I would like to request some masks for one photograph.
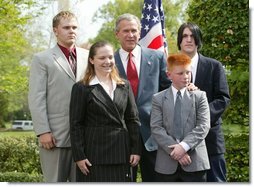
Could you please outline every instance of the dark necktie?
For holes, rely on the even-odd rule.
[[[182,100],[181,92],[179,90],[177,93],[176,102],[175,100],[174,115],[174,119],[173,124],[174,122],[174,126],[173,130],[174,128],[173,134],[176,139],[180,141],[181,141],[183,137],[183,133],[182,118],[181,114]]]
[[[73,52],[70,52],[69,57],[69,62],[72,70],[75,76],[76,76],[76,60],[74,56]]]
[[[132,59],[132,54],[130,51],[129,56],[129,58],[127,66],[127,77],[130,83],[135,97],[137,96],[138,90],[138,85],[139,83],[138,76],[137,72],[136,67]]]

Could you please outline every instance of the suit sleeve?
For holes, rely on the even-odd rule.
[[[130,86],[129,83],[125,83],[128,85],[128,101],[125,113],[125,117],[124,117],[127,128],[129,133],[130,141],[131,154],[134,154],[141,155],[141,139],[140,135],[139,130],[140,123],[138,115],[138,110],[136,105],[134,96]]]
[[[215,124],[219,119],[222,115],[226,108],[229,104],[230,100],[229,90],[227,81],[225,73],[225,71],[222,65],[218,62],[219,63],[214,63],[215,65],[213,80],[213,85],[214,83],[213,90],[213,94],[211,100],[209,103],[211,119],[211,124]]]
[[[70,132],[71,146],[73,154],[74,161],[77,161],[82,160],[86,158],[84,151],[84,139],[85,123],[86,103],[87,96],[85,94],[85,90],[84,86],[80,83],[77,83],[73,85],[71,96],[70,105]]]
[[[37,136],[44,133],[49,132],[51,132],[49,125],[48,119],[47,104],[47,79],[48,71],[46,66],[39,55],[34,55],[31,65],[30,71],[29,86],[28,101],[34,126],[34,129]]]
[[[199,96],[196,95],[195,97],[195,101],[196,119],[196,124],[194,128],[186,135],[182,141],[185,142],[190,146],[191,150],[193,150],[200,142],[204,140],[208,133],[210,128],[210,118],[209,107],[205,92],[200,92]]]
[[[159,80],[160,78],[159,83],[159,91],[161,91],[167,89],[171,84],[171,82],[167,75],[167,65],[166,65],[167,63],[165,54],[163,53],[160,58],[160,75]]]

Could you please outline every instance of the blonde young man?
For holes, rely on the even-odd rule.
[[[29,93],[28,100],[34,126],[34,129],[39,141],[39,151],[42,170],[45,182],[58,182],[75,181],[76,177],[76,168],[72,156],[70,139],[69,110],[71,91],[73,84],[81,79],[85,70],[87,62],[88,51],[77,47],[75,43],[76,41],[78,24],[76,16],[72,13],[68,11],[61,11],[53,19],[53,30],[57,40],[57,44],[52,48],[39,53],[35,54],[33,58],[30,71],[29,88]]]

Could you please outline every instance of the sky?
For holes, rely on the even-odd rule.
[[[92,18],[95,13],[102,5],[106,4],[111,1],[112,2],[114,2],[114,0],[69,0],[69,2],[70,10],[77,16],[79,24],[79,29],[77,43],[79,45],[84,43],[88,41],[89,38],[92,38],[96,36],[102,24],[101,22],[92,22]],[[44,37],[48,44],[48,47],[53,47],[56,43],[54,35],[53,37],[52,26],[52,20],[55,15],[59,12],[58,1],[64,2],[68,2],[68,0],[49,0],[49,4],[40,17],[34,19],[34,27],[37,30],[41,31]]]
[[[88,38],[91,38],[96,36],[99,29],[100,29],[101,25],[101,23],[96,23],[98,22],[93,23],[92,20],[92,18],[94,14],[102,5],[106,4],[111,0],[84,0],[79,3],[77,13],[78,18],[80,18],[79,22],[80,26],[80,33],[79,38],[84,41],[87,41]]]

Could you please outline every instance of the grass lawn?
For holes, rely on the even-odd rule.
[[[14,137],[27,136],[34,135],[35,137],[35,135],[34,131],[24,131],[18,130],[20,131],[0,131],[0,137]]]

